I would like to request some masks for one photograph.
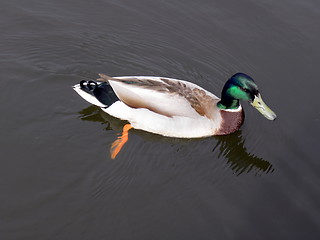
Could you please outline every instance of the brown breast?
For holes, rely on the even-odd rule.
[[[221,125],[219,129],[216,133],[216,135],[226,135],[232,133],[236,131],[240,128],[244,121],[244,112],[242,108],[241,111],[237,112],[231,112],[223,110],[220,110],[220,112],[222,119]]]

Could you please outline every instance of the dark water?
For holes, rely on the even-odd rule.
[[[1,2],[0,17],[1,128],[0,195],[0,239],[57,239],[62,240],[79,239],[184,239],[320,239],[320,165],[319,156],[320,112],[319,108],[320,16],[320,2],[315,0],[252,1],[248,0],[198,1],[161,0],[157,1],[137,0],[52,1],[28,0],[12,0]],[[109,158],[109,148],[125,124],[83,101],[70,87],[82,79],[95,78],[100,71],[112,76],[131,75],[149,75],[173,77],[191,81],[218,95],[228,77],[238,71],[248,73],[256,80],[266,103],[279,115],[275,123],[267,120],[245,102],[246,121],[241,130],[229,136],[190,140],[171,139],[135,130],[130,133],[129,140],[115,161]]]

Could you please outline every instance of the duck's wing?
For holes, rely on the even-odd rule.
[[[125,77],[110,77],[103,74],[99,74],[101,78],[97,81],[108,81],[119,99],[131,108],[145,108],[156,113],[170,117],[177,116],[195,117],[204,116],[211,118],[214,116],[214,112],[216,108],[216,104],[219,99],[215,95],[196,85],[186,81],[169,78],[159,77],[147,77],[143,76]]]

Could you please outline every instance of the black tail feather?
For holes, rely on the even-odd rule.
[[[98,100],[102,103],[108,106],[112,105],[115,102],[119,100],[109,83],[105,82],[99,82],[82,80],[80,83],[81,90],[82,90],[94,96]]]

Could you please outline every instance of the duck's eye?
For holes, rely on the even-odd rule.
[[[240,89],[245,92],[248,92],[248,89],[242,88],[244,87],[239,86]]]

